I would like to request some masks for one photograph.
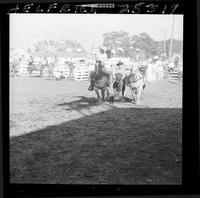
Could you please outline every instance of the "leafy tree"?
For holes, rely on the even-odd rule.
[[[79,53],[81,55],[86,54],[86,50],[81,46],[81,44],[75,41],[67,40],[44,39],[45,40],[38,40],[33,43],[28,49],[28,52],[32,54],[34,56],[46,57],[48,56],[53,57],[58,56],[63,57],[70,56],[74,57],[73,56],[78,53],[77,51],[78,48],[80,52]],[[66,50],[70,49],[70,52]]]
[[[127,57],[129,56],[130,40],[128,33],[123,31],[118,32],[114,31],[110,31],[112,32],[108,32],[104,34],[103,35],[104,39],[103,41],[103,45],[106,47],[114,49],[116,52],[116,56],[121,57]]]
[[[138,35],[132,35],[130,38],[128,33],[123,31],[118,32],[114,31],[113,31],[103,34],[103,45],[110,48],[115,50],[116,52],[116,56],[121,57],[119,56],[135,58],[139,55],[142,58],[152,58],[152,57],[161,55],[164,51],[164,41],[156,41],[152,38],[146,33],[145,32],[141,33]],[[183,44],[184,43],[180,40],[175,40],[174,38],[173,43],[172,55],[173,54],[175,53],[182,54]],[[169,52],[170,40],[169,38],[166,42],[166,50],[167,56],[169,56]],[[122,49],[121,51],[117,49]]]
[[[116,55],[119,56],[136,58],[137,55],[142,56],[140,57],[146,58],[154,56],[159,54],[160,52],[160,50],[158,50],[158,44],[146,33],[141,33],[138,35],[134,35],[131,37],[129,37],[128,33],[123,31],[117,32],[113,31],[111,32],[106,33],[102,36],[104,37],[103,44],[104,46],[109,47],[113,49],[117,52]],[[122,49],[121,51],[117,49]],[[137,51],[140,50],[139,52]]]
[[[183,42],[182,40],[174,39],[173,40],[172,51],[172,55],[174,54],[178,54],[182,55],[183,51]],[[171,40],[169,39],[167,40],[166,41],[166,53],[167,57],[169,57],[169,53]],[[158,41],[157,43],[159,47],[160,45],[162,49],[164,44],[164,41]]]
[[[137,49],[140,49],[140,56],[144,57],[145,58],[154,57],[152,56],[159,55],[160,53],[160,52],[158,44],[146,33],[139,33],[141,34],[132,36],[131,41],[132,45],[131,46],[131,54],[135,55],[136,53],[137,55]]]

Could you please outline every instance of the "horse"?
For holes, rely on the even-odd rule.
[[[54,77],[53,71],[55,64],[53,63],[48,63],[47,60],[44,60],[40,61],[37,65],[37,63],[33,61],[31,62],[29,62],[28,67],[29,75],[31,75],[33,71],[39,71],[40,73],[40,77],[44,76],[43,75],[43,71],[44,71],[46,67],[48,69],[49,77]]]
[[[122,93],[123,83],[123,78],[122,80],[123,75],[120,73],[116,73],[115,76],[115,81],[113,85],[114,97],[114,98],[119,99],[121,97]]]
[[[94,90],[96,92],[98,101],[99,103],[104,102],[105,102],[105,98],[107,94],[108,97],[109,93],[107,87],[109,86],[109,82],[108,77],[107,75],[100,71],[99,70],[98,75],[95,71],[91,72],[90,77],[90,83],[91,83],[88,89],[89,91],[93,91]],[[101,95],[100,97],[99,91],[101,91]]]
[[[135,102],[135,96],[137,97],[137,101],[136,103],[138,106],[140,99],[141,95],[144,90],[144,89],[146,86],[144,77],[140,72],[140,71],[135,72],[137,73],[132,73],[125,77],[123,80],[122,95],[124,99],[124,94],[126,86],[130,88],[134,102]]]
[[[33,71],[39,71],[40,73],[40,77],[42,77],[44,69],[49,65],[45,62],[45,64],[43,61],[39,61],[37,64],[35,61],[32,61],[28,63],[28,67],[27,68],[29,72],[29,75],[31,75]]]

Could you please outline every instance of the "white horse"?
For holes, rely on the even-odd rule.
[[[145,86],[146,86],[144,77],[140,72],[139,70],[136,70],[129,75],[124,78],[123,88],[122,89],[122,94],[124,98],[125,87],[127,86],[131,88],[130,89],[132,94],[133,99],[137,98],[136,104],[138,105],[139,104],[142,92],[144,92],[144,90]]]

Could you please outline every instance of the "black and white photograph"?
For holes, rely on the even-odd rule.
[[[182,185],[182,114],[183,56],[183,15],[137,14],[78,14],[9,14],[9,97],[10,179],[10,184],[89,184],[138,185]]]

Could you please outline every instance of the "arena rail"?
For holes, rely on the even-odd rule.
[[[89,78],[89,70],[84,69],[80,69],[78,68],[74,70],[74,77],[75,81],[79,81],[88,80]]]

